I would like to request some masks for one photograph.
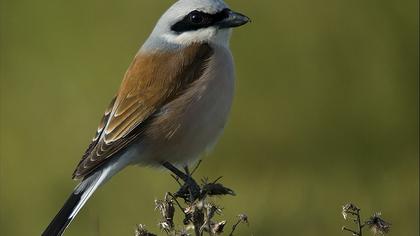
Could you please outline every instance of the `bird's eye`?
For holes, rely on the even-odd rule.
[[[191,23],[196,24],[201,24],[203,23],[205,19],[204,19],[203,15],[198,12],[192,12],[189,17]]]
[[[196,10],[194,10],[188,14],[181,20],[171,26],[171,30],[172,30],[178,33],[181,33],[189,31],[194,31],[212,26],[215,20],[213,15]]]

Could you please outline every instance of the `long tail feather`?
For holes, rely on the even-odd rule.
[[[59,236],[63,234],[65,230],[77,214],[87,201],[92,195],[94,191],[98,188],[105,179],[108,171],[104,170],[103,171],[99,171],[81,182],[67,200],[64,205],[45,230],[42,234],[42,236]]]

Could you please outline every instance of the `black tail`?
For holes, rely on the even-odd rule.
[[[90,197],[93,193],[106,178],[105,177],[110,172],[106,171],[98,171],[82,181],[75,189],[66,202],[62,208],[55,217],[42,234],[42,236],[61,236],[70,223]]]
[[[79,192],[74,191],[76,192],[72,193],[62,208],[54,218],[42,234],[42,236],[58,236],[62,235],[64,231],[73,219],[72,214],[75,209],[79,204],[81,202],[81,198],[84,192],[83,191]]]

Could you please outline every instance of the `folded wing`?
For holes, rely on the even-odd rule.
[[[73,178],[78,179],[83,178],[100,166],[136,139],[141,138],[142,131],[147,124],[148,120],[153,119],[153,115],[163,106],[179,96],[181,96],[191,83],[197,80],[202,76],[213,53],[213,51],[208,44],[196,44],[168,53],[155,53],[151,54],[139,53],[135,58],[126,73],[116,97],[112,100],[101,121],[95,137],[92,141],[75,170],[73,174]]]

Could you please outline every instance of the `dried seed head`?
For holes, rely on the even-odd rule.
[[[366,223],[370,228],[375,235],[383,235],[389,232],[390,230],[391,224],[385,221],[380,217],[381,215],[381,213],[375,213]]]
[[[190,235],[187,231],[186,229],[183,229],[175,234],[178,236],[190,236]]]
[[[211,220],[215,215],[216,214],[220,214],[222,213],[222,209],[215,205],[216,204],[210,203],[206,203],[205,206],[206,211],[206,215],[207,221]]]
[[[249,225],[249,223],[248,216],[245,214],[239,214],[238,216],[239,220],[243,223],[245,223]]]
[[[161,200],[157,200],[156,198],[155,203],[155,210],[157,210],[162,214],[160,215],[164,215],[165,206],[165,202]]]
[[[212,224],[211,227],[211,232],[214,234],[219,235],[223,233],[224,228],[226,225],[226,221],[220,221],[222,222]]]
[[[195,226],[199,225],[199,228],[204,224],[205,220],[204,212],[201,210],[196,210],[192,213],[192,217],[191,219],[194,225]]]
[[[204,200],[201,200],[197,201],[192,205],[196,207],[195,208],[199,209],[197,210],[201,210],[205,207],[205,203]]]
[[[350,215],[354,215],[359,214],[360,209],[355,205],[351,203],[349,203],[345,204],[342,208],[342,214],[345,220],[349,219],[348,218],[349,213]]]
[[[160,221],[158,225],[161,230],[167,232],[168,232],[172,231],[173,227],[174,226],[169,223],[171,222],[164,221]]]
[[[194,212],[194,208],[196,208],[192,205],[193,206],[188,206],[185,208],[184,209],[184,214],[192,214]]]
[[[160,229],[166,232],[171,232],[174,228],[174,224],[173,220],[175,212],[174,202],[173,201],[169,196],[170,195],[166,194],[164,200],[155,200],[155,209],[158,210],[162,217],[162,221],[158,224]]]
[[[145,225],[139,224],[136,229],[135,232],[135,236],[156,236],[155,234],[149,233],[145,227]]]
[[[163,221],[165,223],[165,227],[161,227],[161,229],[169,228],[170,231],[174,228],[174,224],[173,220],[175,212],[174,202],[173,201],[169,196],[167,193],[164,200],[155,200],[155,209],[159,211],[161,215],[164,220],[160,223],[158,224],[161,225]]]

